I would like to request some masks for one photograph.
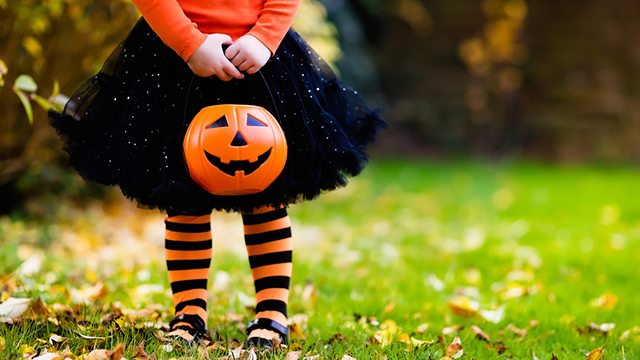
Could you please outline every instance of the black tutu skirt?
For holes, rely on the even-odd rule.
[[[72,165],[84,179],[108,185],[118,185],[126,197],[136,200],[141,207],[162,209],[174,213],[208,212],[214,209],[231,211],[248,210],[265,205],[279,206],[314,198],[322,192],[344,186],[348,176],[354,176],[361,172],[367,160],[365,148],[385,125],[378,112],[371,109],[356,92],[343,84],[329,67],[296,32],[289,31],[275,54],[258,74],[248,75],[243,80],[221,81],[215,77],[203,78],[195,76],[183,60],[162,42],[142,18],[121,44],[112,52],[99,73],[82,84],[66,105],[62,113],[50,112],[49,119],[63,140]],[[288,147],[287,163],[278,178],[264,191],[253,195],[219,196],[208,193],[192,180],[185,166],[182,147],[184,135],[192,119],[203,107],[224,103],[257,105],[268,109],[277,119],[284,131]]]

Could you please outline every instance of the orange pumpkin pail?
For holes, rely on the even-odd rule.
[[[215,195],[240,195],[255,194],[267,188],[281,173],[285,165],[287,157],[287,143],[283,132],[279,124],[270,112],[260,106],[229,104],[206,106],[195,116],[186,132],[183,145],[185,161],[190,175],[202,188]]]

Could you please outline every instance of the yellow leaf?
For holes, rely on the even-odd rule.
[[[449,301],[448,305],[454,314],[465,317],[473,317],[478,313],[479,305],[476,301],[464,296],[457,296]]]
[[[383,310],[383,314],[387,314],[392,311],[395,307],[396,306],[396,302],[394,301],[392,301],[386,305]]]
[[[36,58],[41,56],[43,51],[42,47],[39,41],[35,38],[31,36],[26,36],[23,40],[22,44],[23,46],[29,54]]]
[[[0,352],[3,352],[6,348],[6,342],[4,338],[0,336]]]
[[[598,297],[599,298],[593,299],[590,303],[592,307],[595,307],[610,310],[614,308],[617,304],[618,300],[618,298],[615,294],[611,293],[605,293]]]
[[[20,348],[20,352],[24,355],[30,355],[36,352],[33,346],[27,344],[23,344]]]
[[[605,351],[604,346],[603,347],[599,347],[595,349],[594,349],[587,354],[586,357],[587,360],[599,360],[604,359],[604,355]]]

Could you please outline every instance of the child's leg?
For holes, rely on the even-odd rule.
[[[169,215],[165,218],[166,232],[165,241],[166,257],[169,279],[171,286],[176,314],[176,318],[171,324],[171,330],[179,330],[177,335],[189,340],[193,339],[191,335],[202,335],[206,331],[207,315],[207,284],[212,252],[212,240],[209,214],[193,216],[189,215],[179,215],[173,216]]]
[[[292,270],[292,255],[293,243],[291,237],[291,225],[286,208],[265,208],[258,209],[251,213],[242,213],[246,245],[256,293],[256,317],[260,325],[267,324],[267,326],[256,326],[257,330],[251,331],[248,338],[256,338],[271,339],[277,337],[277,333],[265,329],[275,327],[285,333],[288,326],[287,307],[290,281]]]

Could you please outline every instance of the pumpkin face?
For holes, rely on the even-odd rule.
[[[270,185],[282,171],[286,162],[287,152],[286,140],[279,124],[267,110],[261,107],[246,105],[225,105],[206,106],[193,119],[186,133],[183,144],[185,158],[190,175],[197,183],[210,193],[217,195],[242,195],[260,192]]]

